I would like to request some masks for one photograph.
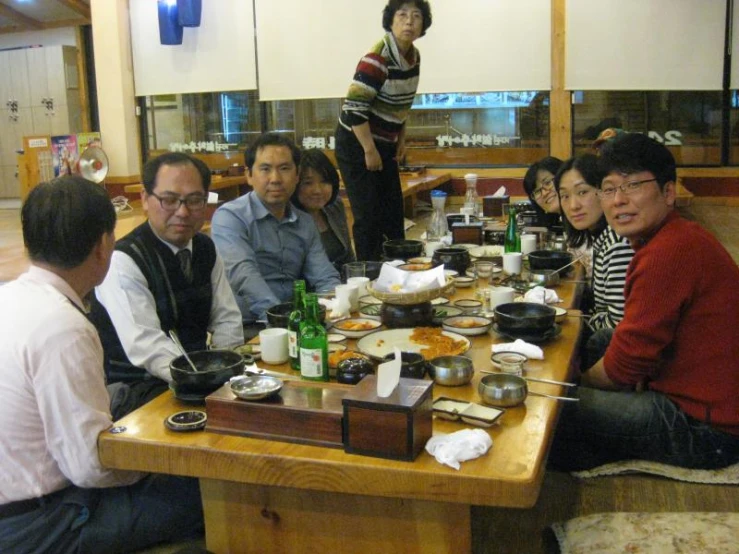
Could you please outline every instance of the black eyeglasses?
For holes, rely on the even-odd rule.
[[[541,186],[537,188],[533,191],[532,195],[535,199],[539,199],[543,194],[545,189],[549,190],[553,187],[553,183],[554,177],[549,177],[541,180]]]
[[[625,195],[630,195],[638,191],[643,184],[658,180],[655,178],[636,181],[630,181],[617,185],[607,184],[597,192],[598,197],[603,200],[611,200],[615,198],[615,195],[618,189]]]
[[[152,192],[150,195],[157,198],[162,208],[167,211],[177,211],[183,203],[189,211],[199,211],[204,209],[207,202],[207,197],[195,194],[184,197],[180,197],[173,195],[168,195],[160,196]]]

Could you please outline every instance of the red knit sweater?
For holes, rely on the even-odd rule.
[[[739,436],[739,269],[728,253],[712,235],[695,223],[683,219],[676,213],[671,213],[661,228],[644,244],[634,244],[635,254],[627,272],[625,287],[625,315],[615,332],[604,359],[606,374],[617,384],[634,385],[647,378],[649,389],[664,393],[685,412],[696,419],[710,422],[714,427]]]

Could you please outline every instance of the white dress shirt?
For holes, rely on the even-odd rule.
[[[172,381],[169,365],[172,360],[181,354],[173,342],[163,331],[156,310],[156,302],[145,277],[133,259],[117,249],[113,254],[110,268],[104,282],[95,289],[96,297],[106,309],[128,358],[133,365],[145,369],[151,374],[167,382]],[[223,260],[216,253],[216,260],[211,274],[212,300],[208,331],[212,334],[211,343],[214,348],[230,348],[244,343],[242,316],[225,275]],[[179,249],[169,243],[162,241],[176,254]],[[192,251],[192,240],[186,248]]]
[[[112,487],[132,484],[142,477],[141,473],[107,470],[100,463],[97,450],[97,436],[112,425],[109,409],[110,399],[105,386],[102,348],[96,329],[84,316],[82,301],[68,283],[53,273],[32,265],[19,279],[0,287],[0,304],[3,308],[3,316],[0,320],[0,470],[0,504],[42,496],[74,484],[81,487]]]

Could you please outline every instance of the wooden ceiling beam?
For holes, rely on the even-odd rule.
[[[86,3],[81,0],[57,0],[57,2],[74,11],[85,19],[89,21],[91,18],[91,12],[89,4]]]
[[[16,23],[19,30],[37,29],[37,30],[45,28],[41,22],[27,16],[4,4],[0,3],[0,15],[9,19]]]

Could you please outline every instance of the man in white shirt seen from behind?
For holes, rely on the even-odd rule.
[[[207,198],[211,177],[209,168],[201,160],[182,153],[167,153],[146,162],[142,174],[144,189],[141,194],[142,206],[149,219],[117,242],[110,269],[105,280],[96,290],[97,302],[93,302],[92,319],[99,331],[105,352],[106,375],[109,383],[125,383],[124,394],[116,394],[111,408],[116,419],[163,392],[171,381],[170,362],[181,354],[168,333],[174,329],[187,352],[205,349],[208,333],[212,333],[211,346],[218,348],[230,348],[244,343],[241,314],[224,272],[224,265],[211,239],[200,231],[204,223]]]
[[[31,261],[31,268],[16,280],[0,287],[0,306],[4,307],[0,324],[0,542],[0,552],[111,553],[141,549],[158,542],[186,538],[202,530],[203,524],[199,488],[196,479],[162,476],[145,476],[141,473],[109,470],[101,465],[97,450],[98,435],[111,427],[112,421],[103,371],[103,351],[95,327],[87,320],[82,299],[105,278],[114,246],[115,211],[104,189],[77,176],[65,176],[33,188],[22,209],[23,238]]]

